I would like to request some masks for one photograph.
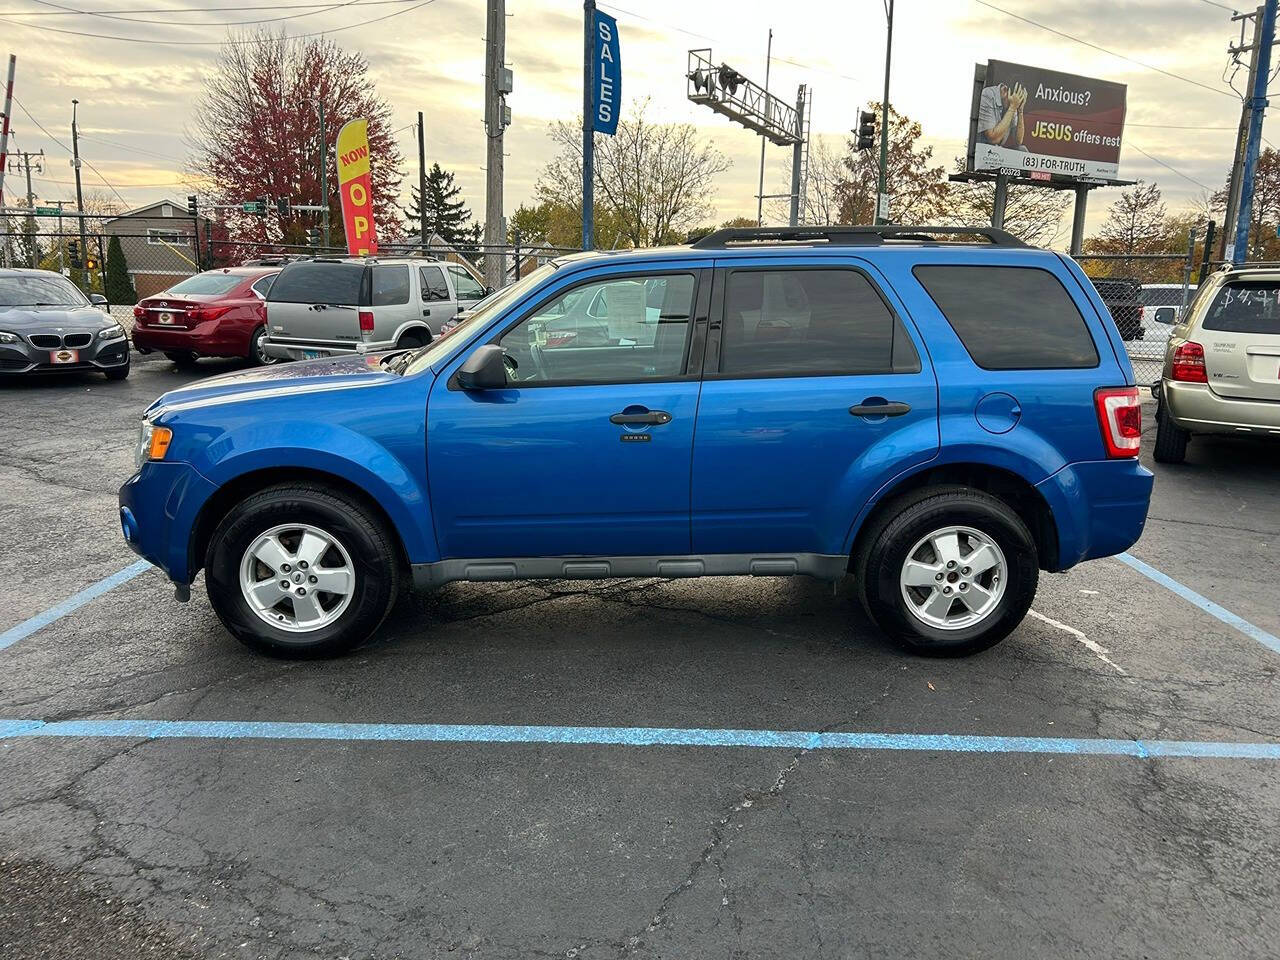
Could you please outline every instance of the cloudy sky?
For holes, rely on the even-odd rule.
[[[428,160],[453,170],[477,213],[483,216],[483,136],[484,0],[333,0],[341,6],[318,7],[315,0],[25,0],[0,0],[0,54],[17,53],[16,97],[48,134],[15,105],[13,125],[19,149],[45,150],[48,161],[35,187],[41,201],[75,197],[67,150],[70,141],[71,98],[80,99],[81,151],[101,175],[85,168],[85,187],[118,194],[131,205],[190,192],[181,182],[191,107],[230,24],[268,20],[296,35],[324,32],[368,57],[378,89],[391,105],[406,159],[417,155],[412,126],[419,109],[426,114]],[[1128,116],[1120,176],[1158,181],[1172,210],[1186,206],[1223,182],[1241,103],[1226,81],[1232,77],[1226,45],[1239,37],[1229,3],[1187,0],[897,0],[891,98],[896,107],[920,122],[937,158],[947,165],[964,152],[973,63],[997,58],[1127,83]],[[754,214],[760,139],[685,99],[686,50],[710,46],[714,58],[762,80],[767,30],[774,28],[772,89],[792,100],[799,82],[813,89],[813,131],[834,140],[846,134],[861,103],[878,96],[882,85],[885,23],[882,0],[700,0],[624,0],[622,6],[599,3],[620,22],[624,102],[649,97],[651,119],[695,123],[733,162],[716,187],[717,217]],[[574,116],[581,107],[582,6],[578,0],[508,0],[507,57],[516,77],[507,147],[506,212],[530,198],[540,170],[550,155],[547,123]],[[783,149],[771,147],[767,192],[783,191]],[[1105,213],[1107,190],[1091,200],[1091,225]],[[1247,71],[1239,69],[1234,86],[1242,90]],[[6,195],[18,187],[10,174]]]

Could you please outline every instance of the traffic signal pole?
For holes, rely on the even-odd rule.
[[[886,0],[887,31],[885,63],[884,90],[882,102],[880,157],[875,224],[883,224],[888,223],[887,175],[889,127],[889,99],[894,0]]]
[[[1278,0],[1266,0],[1264,5],[1250,106],[1251,110],[1247,144],[1243,169],[1232,262],[1238,265],[1247,259],[1249,229],[1252,212],[1255,176],[1260,146],[1263,118],[1267,103],[1268,79]]]

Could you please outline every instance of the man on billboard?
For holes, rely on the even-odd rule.
[[[985,87],[981,93],[978,115],[978,133],[982,142],[1010,149],[1026,150],[1024,110],[1028,95],[1025,87],[1019,80],[1012,83],[1002,83]]]

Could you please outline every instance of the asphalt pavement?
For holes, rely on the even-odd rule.
[[[1280,446],[1196,440],[1183,467],[1152,465],[1149,407],[1143,460],[1158,473],[1150,521],[1131,563],[1111,558],[1043,578],[1032,616],[1001,646],[966,660],[928,660],[899,653],[864,620],[849,589],[800,578],[459,584],[402,603],[374,643],[339,661],[289,662],[252,655],[224,633],[198,584],[183,606],[156,570],[131,571],[95,593],[81,594],[136,563],[119,536],[114,491],[131,471],[137,419],[154,396],[191,378],[160,358],[136,358],[132,377],[117,385],[91,375],[0,384],[0,522],[7,533],[0,576],[0,958],[123,958],[770,957],[1271,958],[1280,939],[1280,823],[1276,544],[1280,534]],[[236,368],[232,362],[203,361],[196,376]]]

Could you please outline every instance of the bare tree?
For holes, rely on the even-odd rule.
[[[715,177],[727,169],[731,163],[713,144],[699,141],[696,129],[692,124],[652,124],[645,120],[647,100],[640,103],[630,116],[620,121],[615,137],[596,136],[595,183],[598,203],[616,216],[621,240],[638,247],[674,242],[713,213],[712,197]],[[546,167],[537,185],[538,199],[581,211],[582,162],[580,125],[558,121],[550,126],[550,135],[561,151]],[[598,245],[605,245],[609,237],[597,236]]]
[[[826,139],[818,138],[811,142],[807,173],[800,210],[801,223],[816,225],[832,225],[848,222],[841,219],[845,198],[849,189],[847,156],[832,147]],[[769,201],[767,211],[771,220],[788,222],[790,214],[790,198],[776,198]],[[791,175],[791,161],[789,155],[784,164],[784,181],[789,184]]]
[[[1062,235],[1062,219],[1071,201],[1067,192],[1026,185],[1010,185],[1007,193],[1004,222],[1004,228],[1028,243],[1041,246],[1051,246]],[[974,181],[966,183],[952,182],[939,219],[940,224],[959,226],[990,226],[994,202],[995,186],[993,182]],[[964,159],[956,158],[955,169],[959,172],[965,169]]]

